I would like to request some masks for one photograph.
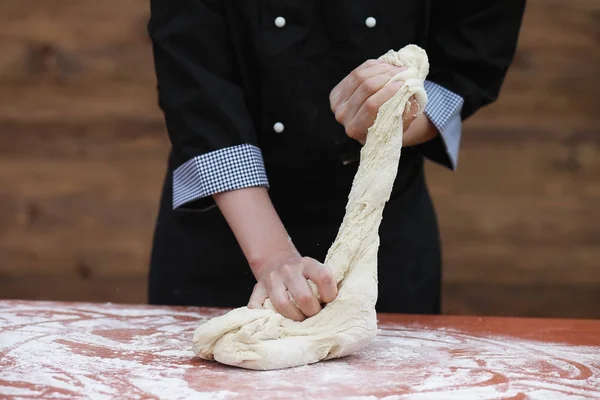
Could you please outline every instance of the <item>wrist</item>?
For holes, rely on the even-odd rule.
[[[258,250],[247,255],[247,259],[254,276],[258,280],[267,272],[288,261],[288,260],[301,257],[300,254],[292,243],[291,239],[287,238],[286,243],[275,248],[271,247],[262,250]]]
[[[403,146],[409,147],[418,145],[434,139],[440,134],[437,128],[429,118],[423,113],[413,121],[405,132],[403,138]]]
[[[252,187],[218,194],[214,196],[216,202],[234,234],[256,278],[263,274],[266,266],[285,261],[299,255],[270,200],[266,188],[262,187]]]

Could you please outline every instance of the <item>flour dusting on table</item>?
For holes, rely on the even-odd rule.
[[[504,337],[478,336],[459,331],[415,326],[384,325],[375,341],[361,352],[343,359],[291,369],[261,372],[241,370],[198,359],[189,348],[190,338],[198,323],[223,312],[218,310],[200,313],[194,308],[181,308],[176,311],[165,308],[93,304],[71,305],[55,303],[0,302],[0,398],[112,399],[116,397],[134,399],[227,399],[272,398],[299,399],[307,398],[371,400],[426,399],[600,399],[600,347],[551,344]]]

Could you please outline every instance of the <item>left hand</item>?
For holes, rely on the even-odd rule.
[[[270,261],[255,270],[259,271],[256,284],[248,304],[248,308],[262,308],[266,299],[270,298],[272,304],[279,313],[288,318],[298,321],[314,316],[321,310],[321,305],[319,300],[312,291],[307,280],[312,281],[316,287],[321,301],[327,303],[333,301],[337,295],[337,285],[330,270],[316,260],[309,257],[301,257],[297,255],[290,255],[290,258],[274,262]],[[281,256],[276,255],[275,260]]]
[[[337,121],[344,126],[347,135],[363,144],[365,143],[368,129],[374,122],[380,107],[398,92],[404,82],[398,81],[386,85],[391,78],[407,68],[394,66],[377,60],[368,60],[345,77],[330,93],[330,104]],[[411,108],[404,116],[404,127],[405,131],[415,119],[418,112],[418,105],[413,97],[411,101]]]

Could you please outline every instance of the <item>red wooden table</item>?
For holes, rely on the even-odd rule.
[[[74,398],[247,399],[279,398],[284,399],[377,399],[600,399],[600,321],[580,320],[547,320],[535,319],[380,315],[380,334],[372,344],[359,353],[346,358],[285,370],[265,372],[242,370],[195,358],[191,350],[191,337],[194,329],[203,321],[224,311],[215,309],[133,306],[105,304],[10,301],[0,301],[0,398]]]

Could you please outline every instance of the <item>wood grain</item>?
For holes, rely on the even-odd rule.
[[[105,124],[93,124],[88,130],[85,126],[67,125],[73,129],[47,128],[41,136],[37,128],[21,130],[14,149],[16,155],[0,159],[0,170],[13,172],[0,175],[0,190],[4,212],[0,212],[2,247],[13,262],[0,266],[0,270],[31,274],[47,272],[47,268],[39,263],[38,258],[51,261],[57,271],[70,270],[79,263],[91,264],[98,275],[127,274],[132,263],[141,271],[145,270],[147,248],[164,170],[164,160],[167,144],[160,127],[150,123],[148,133],[136,132],[127,124]],[[531,149],[538,142],[533,138],[531,146],[519,145],[519,139],[501,139],[517,147],[510,154],[512,168],[519,165],[515,160],[522,160],[523,166],[538,158],[540,167],[536,170],[530,166],[528,174],[519,174],[516,180],[507,175],[503,156],[493,157],[503,142],[498,140],[467,141],[463,148],[464,162],[474,165],[456,174],[447,174],[438,167],[434,170],[447,177],[433,175],[431,180],[444,236],[448,279],[521,279],[524,284],[541,279],[548,281],[557,279],[576,282],[588,280],[599,282],[597,263],[600,237],[600,214],[596,213],[597,195],[556,189],[572,183],[570,176],[590,175],[587,184],[572,185],[574,189],[594,187],[596,180],[592,166],[582,172],[569,172],[564,176],[554,171],[553,157],[561,157],[561,143],[545,143],[539,153]],[[64,249],[64,244],[79,243],[72,255]],[[140,157],[130,160],[131,149],[139,148]],[[27,148],[30,157],[21,157],[18,150]],[[26,257],[32,247],[36,249],[37,258]],[[536,272],[522,275],[528,264]],[[581,273],[574,274],[569,264],[575,264]],[[77,237],[85,232],[87,239]]]
[[[59,0],[54,8],[39,0],[25,3],[14,0],[6,0],[0,7],[0,53],[4,55],[0,63],[0,93],[21,93],[15,98],[0,98],[0,102],[13,104],[0,110],[0,114],[20,119],[43,118],[63,111],[72,118],[103,115],[128,116],[156,113],[153,70],[145,25],[147,21],[147,2],[139,0],[95,2],[89,1]],[[598,2],[577,0],[566,3],[552,0],[534,0],[528,4],[518,52],[503,89],[501,101],[481,111],[486,120],[493,120],[496,126],[521,126],[554,125],[587,127],[598,126],[600,119],[600,107],[594,100],[597,66],[600,62],[600,6]],[[73,96],[82,101],[71,102],[71,108],[63,106]],[[85,106],[85,102],[92,102],[93,106]]]
[[[88,299],[95,302],[107,302],[137,304],[146,302],[146,280],[138,278],[132,279],[122,277],[114,279],[97,280],[78,277],[57,275],[50,279],[44,276],[38,277],[4,278],[0,279],[0,293],[4,299],[20,299],[43,300],[54,299],[68,301],[77,301],[81,299]]]
[[[254,399],[277,397],[288,400],[322,399],[335,400],[366,398],[418,398],[467,399],[498,398],[511,399],[600,398],[598,354],[600,350],[600,321],[518,318],[436,316],[381,314],[377,316],[381,330],[376,338],[350,356],[312,364],[308,367],[262,372],[249,371],[194,357],[191,340],[198,325],[223,313],[226,310],[179,307],[53,302],[0,301],[0,336],[6,344],[0,350],[2,373],[0,377],[0,398],[12,398],[16,392],[29,398],[60,397],[65,398],[97,398],[106,397],[155,399],[191,398]]]
[[[479,117],[471,122],[480,125],[492,124],[498,127],[515,127],[560,126],[564,129],[574,127],[598,128],[600,124],[600,105],[594,99],[599,85],[596,78],[600,59],[600,2],[592,0],[578,0],[566,2],[551,0],[535,0],[528,1],[516,56],[503,87],[500,101],[480,112]]]
[[[437,196],[448,194],[503,194],[515,196],[539,196],[540,201],[572,199],[598,199],[600,195],[600,181],[596,178],[600,173],[600,124],[596,131],[564,132],[556,132],[550,129],[537,128],[536,130],[506,130],[490,127],[486,129],[465,128],[462,140],[457,171],[452,172],[432,164],[428,165],[428,179],[432,193]]]
[[[100,301],[143,302],[151,237],[169,145],[157,103],[151,51],[146,32],[148,5],[147,0],[79,0],[31,1],[7,0],[0,3],[0,297]],[[600,2],[593,0],[529,0],[517,53],[498,102],[481,110],[465,124],[458,171],[453,173],[430,163],[426,169],[438,212],[444,245],[445,277],[445,313],[547,316],[600,317],[600,213],[596,212],[600,199],[600,118],[598,67],[600,63]]]
[[[444,305],[444,313],[456,315],[484,315],[534,317],[562,318],[589,318],[598,319],[597,303],[600,296],[600,288],[597,284],[583,285],[557,284],[524,286],[518,285],[504,285],[492,282],[479,284],[467,283],[448,283],[444,285],[443,301]]]
[[[598,285],[533,285],[529,286],[501,285],[493,283],[445,283],[443,293],[444,313],[452,315],[482,315],[563,318],[598,318],[596,305],[600,292]],[[110,279],[90,278],[55,275],[51,281],[46,277],[0,278],[0,292],[3,298],[45,300],[51,299],[69,301],[78,301],[83,300],[134,304],[146,302],[146,280],[142,278],[122,278]]]
[[[142,117],[131,119],[102,118],[83,121],[46,121],[20,122],[12,120],[0,120],[0,157],[14,160],[37,159],[52,161],[104,162],[111,161],[140,161],[149,162],[156,166],[165,158],[170,147],[163,120],[159,118],[146,118]]]
[[[17,0],[5,0],[0,6],[0,102],[0,118],[24,121],[39,120],[84,120],[101,117],[106,118],[151,116],[158,118],[152,58],[146,30],[149,2],[141,0],[112,0],[100,2],[67,0],[22,2]]]

